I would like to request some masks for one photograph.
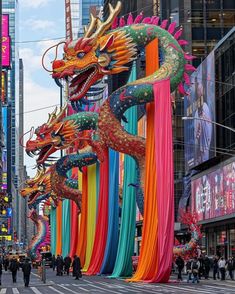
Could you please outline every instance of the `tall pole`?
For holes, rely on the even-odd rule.
[[[2,140],[3,136],[2,119],[2,0],[0,0],[0,49],[1,47],[0,54],[0,98],[1,96],[0,103],[0,162],[2,162],[2,147],[3,143]],[[0,172],[0,186],[2,183],[2,172]]]

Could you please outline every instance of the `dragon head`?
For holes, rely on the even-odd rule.
[[[37,164],[40,165],[44,163],[48,157],[56,151],[63,149],[68,148],[71,143],[75,138],[75,126],[73,120],[62,121],[66,113],[66,105],[57,113],[57,108],[50,114],[48,121],[36,129],[35,132],[36,138],[34,139],[30,138],[26,144],[26,153],[30,156],[34,155],[38,155]]]
[[[64,46],[64,57],[60,60],[55,60],[52,64],[52,77],[56,79],[64,78],[69,80],[69,96],[70,101],[76,101],[85,96],[90,87],[105,75],[112,75],[129,69],[126,64],[133,60],[136,54],[136,49],[131,37],[124,31],[119,30],[107,32],[111,26],[121,9],[121,2],[119,1],[114,9],[109,3],[110,14],[107,20],[103,23],[98,17],[94,17],[91,13],[90,25],[85,30],[84,36],[76,40],[67,41]]]
[[[28,205],[31,206],[39,197],[43,195],[50,194],[52,198],[55,198],[55,195],[52,195],[52,192],[50,178],[50,169],[45,172],[42,170],[38,170],[37,173],[34,178],[30,179],[26,181],[26,185],[27,186],[22,189],[21,189],[20,193],[23,198],[28,197]]]

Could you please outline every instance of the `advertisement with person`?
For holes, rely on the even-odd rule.
[[[186,117],[189,117],[193,119],[186,119],[184,123],[185,151],[185,163],[187,171],[211,158],[215,155],[215,136],[214,125],[210,122],[215,120],[215,81],[214,58],[214,52],[211,52],[208,56],[192,75],[191,78],[191,87],[188,89],[189,95],[184,97],[184,112]]]
[[[199,220],[205,220],[235,213],[235,161],[222,167],[218,167],[218,169],[212,172],[202,176],[196,179],[192,180],[192,188],[191,207],[192,211],[197,211]]]

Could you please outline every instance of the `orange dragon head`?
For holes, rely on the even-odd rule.
[[[50,173],[50,169],[48,169],[48,170],[44,172],[43,170],[38,170],[34,178],[26,180],[26,185],[20,192],[21,196],[25,198],[28,197],[28,204],[29,206],[33,205],[36,201],[36,200],[40,200],[40,198],[44,198],[42,196],[48,195],[50,194],[50,198],[55,202],[57,201],[56,196],[53,192],[51,188]],[[45,200],[43,199],[41,199],[41,200]]]
[[[68,148],[75,137],[75,127],[74,122],[69,120],[67,121],[62,121],[66,113],[66,105],[57,113],[57,108],[50,114],[48,121],[36,129],[35,132],[36,138],[34,139],[30,138],[26,144],[26,152],[29,156],[38,155],[37,162],[38,166],[39,165],[43,164],[48,157],[56,151],[63,149]]]
[[[98,17],[94,17],[91,13],[90,25],[85,30],[84,36],[76,40],[68,41],[65,43],[64,50],[64,57],[60,60],[55,60],[52,64],[53,78],[58,79],[64,78],[69,80],[69,97],[70,101],[76,101],[85,96],[90,87],[104,76],[118,73],[123,71],[128,70],[128,66],[123,66],[133,60],[136,54],[136,49],[131,37],[127,35],[124,31],[117,30],[108,32],[114,20],[120,11],[121,9],[121,2],[119,1],[114,9],[109,3],[110,14],[107,20],[103,23]]]

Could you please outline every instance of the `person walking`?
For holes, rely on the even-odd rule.
[[[61,256],[59,255],[57,255],[56,264],[57,274],[55,275],[60,276],[64,275],[63,274],[63,260]]]
[[[81,277],[81,265],[80,258],[76,255],[74,255],[74,259],[72,264],[73,270],[73,274],[75,275],[75,279],[78,280],[79,280],[79,277]]]
[[[31,270],[31,266],[29,262],[29,260],[27,257],[26,259],[22,266],[23,275],[25,286],[26,287],[30,286],[29,285]]]
[[[9,259],[6,257],[4,260],[4,267],[5,271],[7,271],[9,266]]]
[[[178,280],[181,280],[182,282],[182,271],[184,267],[184,261],[180,255],[176,258],[176,261],[175,262],[178,268]]]
[[[209,279],[209,275],[211,264],[210,260],[207,255],[206,255],[203,262],[204,262],[205,274],[205,279]]]
[[[221,275],[221,280],[225,280],[225,268],[226,262],[223,257],[221,257],[218,264]]]
[[[0,285],[1,287],[2,274],[2,270],[3,266],[2,268],[2,262],[0,262]]]
[[[193,276],[192,284],[193,283],[195,283],[195,280],[198,284],[199,282],[199,275],[200,261],[196,258],[198,257],[195,257],[192,263],[191,268]]]
[[[227,269],[229,273],[229,275],[232,281],[233,279],[234,281],[234,262],[232,258],[233,257],[230,257],[227,262],[226,267],[227,265]]]
[[[213,279],[216,280],[216,277],[220,278],[218,277],[219,271],[218,260],[217,256],[214,256],[213,263]]]
[[[67,255],[64,260],[64,273],[68,273],[66,274],[69,275],[69,271],[71,264],[72,261],[69,255]]]
[[[55,271],[56,265],[56,259],[54,254],[52,257],[52,267],[53,271]]]
[[[192,260],[190,259],[189,259],[186,264],[187,278],[187,283],[189,283],[189,282],[192,278],[192,269],[191,268],[192,264]]]
[[[15,257],[11,260],[9,268],[12,273],[12,277],[13,283],[16,283],[17,276],[17,272],[19,269],[19,264],[16,259]]]

